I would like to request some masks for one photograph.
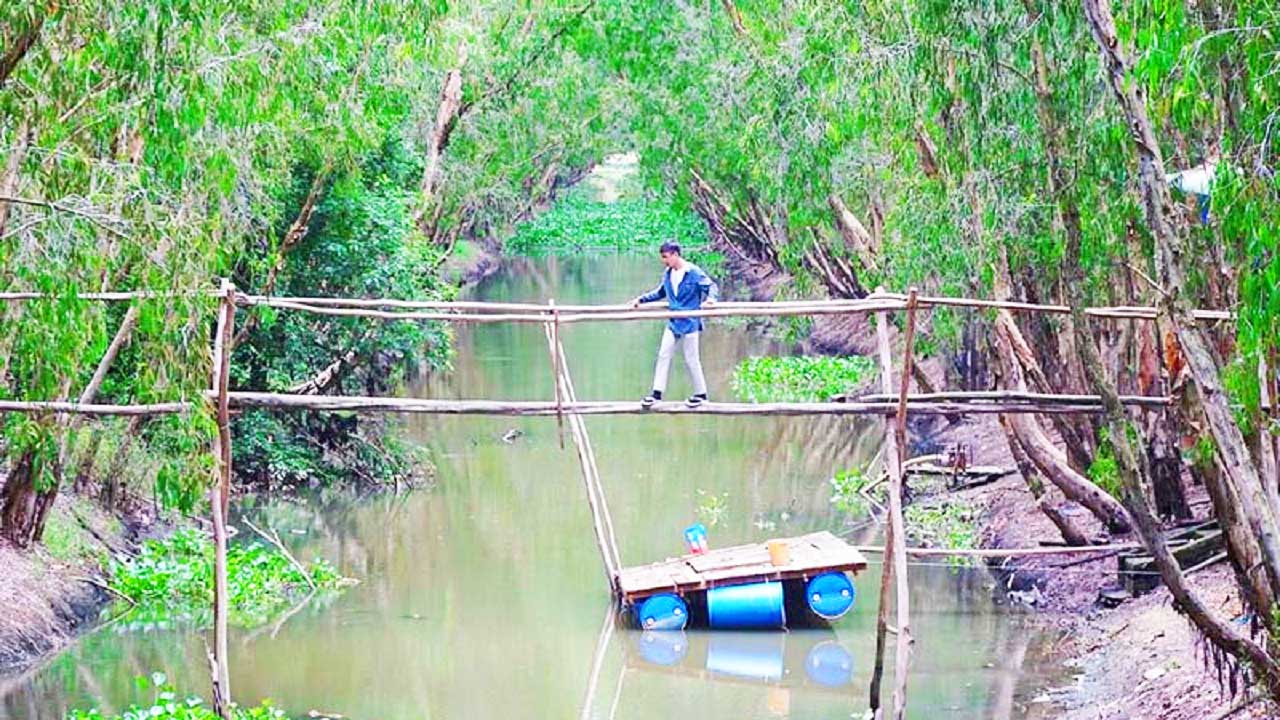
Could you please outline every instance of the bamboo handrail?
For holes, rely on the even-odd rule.
[[[176,402],[145,404],[113,404],[83,403],[59,401],[26,401],[0,400],[0,413],[21,413],[66,415],[110,416],[145,416],[186,413],[195,408],[195,403],[182,401]]]
[[[324,314],[368,317],[399,320],[430,320],[484,322],[541,322],[551,308],[546,304],[398,299],[394,298],[349,298],[236,294],[236,304],[247,307],[261,305]],[[878,292],[859,299],[805,300],[760,302],[722,302],[702,310],[677,312],[630,307],[620,304],[560,306],[563,322],[628,321],[682,317],[770,316],[862,313],[905,308],[906,294]],[[920,308],[953,307],[997,309],[1066,315],[1070,313],[1069,306],[973,298],[920,295],[917,300]],[[217,290],[156,291],[141,290],[77,294],[79,299],[109,302],[199,296],[217,297]],[[1156,318],[1156,308],[1140,306],[1096,306],[1084,309],[1086,315],[1099,318],[1150,320]],[[1233,321],[1236,315],[1228,310],[1196,309],[1192,317],[1205,322]],[[25,301],[57,297],[51,294],[31,291],[0,292],[0,302]],[[388,312],[380,308],[437,311],[433,312]]]
[[[898,397],[876,394],[854,402],[710,403],[692,409],[681,402],[660,402],[647,409],[632,401],[545,401],[409,398],[339,395],[315,395],[243,391],[229,391],[228,398],[232,408],[265,408],[384,413],[520,416],[670,414],[733,416],[868,415],[879,416],[896,411]],[[1061,414],[1090,414],[1102,412],[1101,400],[1094,396],[1062,396],[1028,393],[971,393],[980,397],[966,397],[969,393],[908,394],[908,414],[941,415],[1009,413]],[[188,401],[147,404],[82,404],[73,402],[0,400],[0,414],[11,412],[42,414],[72,414],[102,416],[143,416],[184,413],[195,409],[196,403]],[[1124,396],[1122,403],[1139,407],[1162,407],[1172,402],[1164,397]]]

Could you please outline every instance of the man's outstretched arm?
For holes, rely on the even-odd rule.
[[[644,303],[656,301],[666,297],[665,284],[660,283],[655,289],[634,299],[631,306],[635,307]]]

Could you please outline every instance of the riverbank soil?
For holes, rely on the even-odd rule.
[[[1042,656],[1027,660],[1040,668],[1042,676],[1061,676],[1061,682],[1050,686],[1021,688],[1028,717],[1073,720],[1210,720],[1233,708],[1246,697],[1243,687],[1232,693],[1227,668],[1219,669],[1205,660],[1205,642],[1187,619],[1175,610],[1164,586],[1138,598],[1130,598],[1114,609],[1098,604],[1099,592],[1119,582],[1117,559],[1112,554],[1089,560],[1079,555],[1050,555],[994,561],[989,565],[1008,601],[1033,607],[1032,621],[1051,636]],[[947,497],[979,509],[979,545],[986,548],[1029,547],[1062,540],[1053,525],[1037,507],[1022,478],[1016,474],[986,486],[950,493]],[[946,429],[934,438],[943,445],[963,441],[975,451],[974,463],[1013,466],[1002,433],[993,416],[983,416]],[[1190,584],[1214,613],[1236,619],[1242,612],[1229,565],[1224,561],[1187,576]],[[1092,536],[1101,536],[1105,531],[1084,508],[1066,502],[1065,508],[1079,526]],[[1234,718],[1277,717],[1277,709],[1258,701],[1230,716]],[[1207,509],[1202,489],[1193,488],[1188,497],[1201,514]],[[1113,537],[1111,542],[1134,542],[1132,537]]]
[[[130,552],[137,525],[129,525],[104,513],[93,503],[64,493],[57,500],[47,522],[43,542],[31,550],[22,550],[0,539],[0,678],[17,673],[69,644],[78,633],[92,626],[111,597],[105,590],[105,570],[111,554]]]

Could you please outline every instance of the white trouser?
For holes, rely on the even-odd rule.
[[[689,371],[695,394],[706,394],[707,390],[706,382],[700,361],[699,346],[700,332],[688,333],[677,340],[669,327],[664,330],[659,349],[652,388],[660,392],[665,392],[671,362],[677,344],[681,345],[686,366]]]

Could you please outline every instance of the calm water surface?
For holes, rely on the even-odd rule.
[[[415,417],[403,420],[403,435],[438,467],[437,485],[429,491],[362,501],[314,496],[303,504],[273,504],[250,510],[280,530],[303,557],[324,555],[362,583],[331,602],[306,605],[276,625],[233,634],[233,691],[241,702],[269,697],[294,716],[323,710],[354,718],[847,718],[864,712],[871,668],[878,567],[857,578],[858,605],[830,631],[653,635],[609,628],[609,600],[573,449],[560,450],[554,419]],[[709,538],[717,546],[844,526],[831,510],[826,479],[838,468],[871,461],[881,437],[871,425],[847,418],[629,417],[588,418],[625,565],[649,562],[682,552],[681,532],[707,496],[723,497],[726,510]],[[915,651],[910,689],[911,718],[1024,717],[1025,702],[1045,684],[1020,665],[1038,643],[1020,613],[993,606],[985,573],[916,566],[911,573]],[[133,678],[163,668],[178,686],[206,692],[207,668],[203,636],[179,629],[129,627],[121,623],[94,633],[36,672],[0,681],[0,718],[58,718],[71,706],[120,710],[138,697]],[[419,377],[407,392],[425,397],[551,399],[551,371],[541,327],[515,324],[460,327],[454,373]],[[472,292],[493,301],[620,302],[657,283],[658,266],[645,258],[524,261]],[[639,399],[648,388],[660,322],[569,326],[563,334],[570,368],[581,399]],[[741,323],[717,321],[705,335],[702,351],[713,398],[728,398],[731,368],[743,357],[780,351]],[[682,398],[689,391],[681,360],[676,359],[669,395]]]

